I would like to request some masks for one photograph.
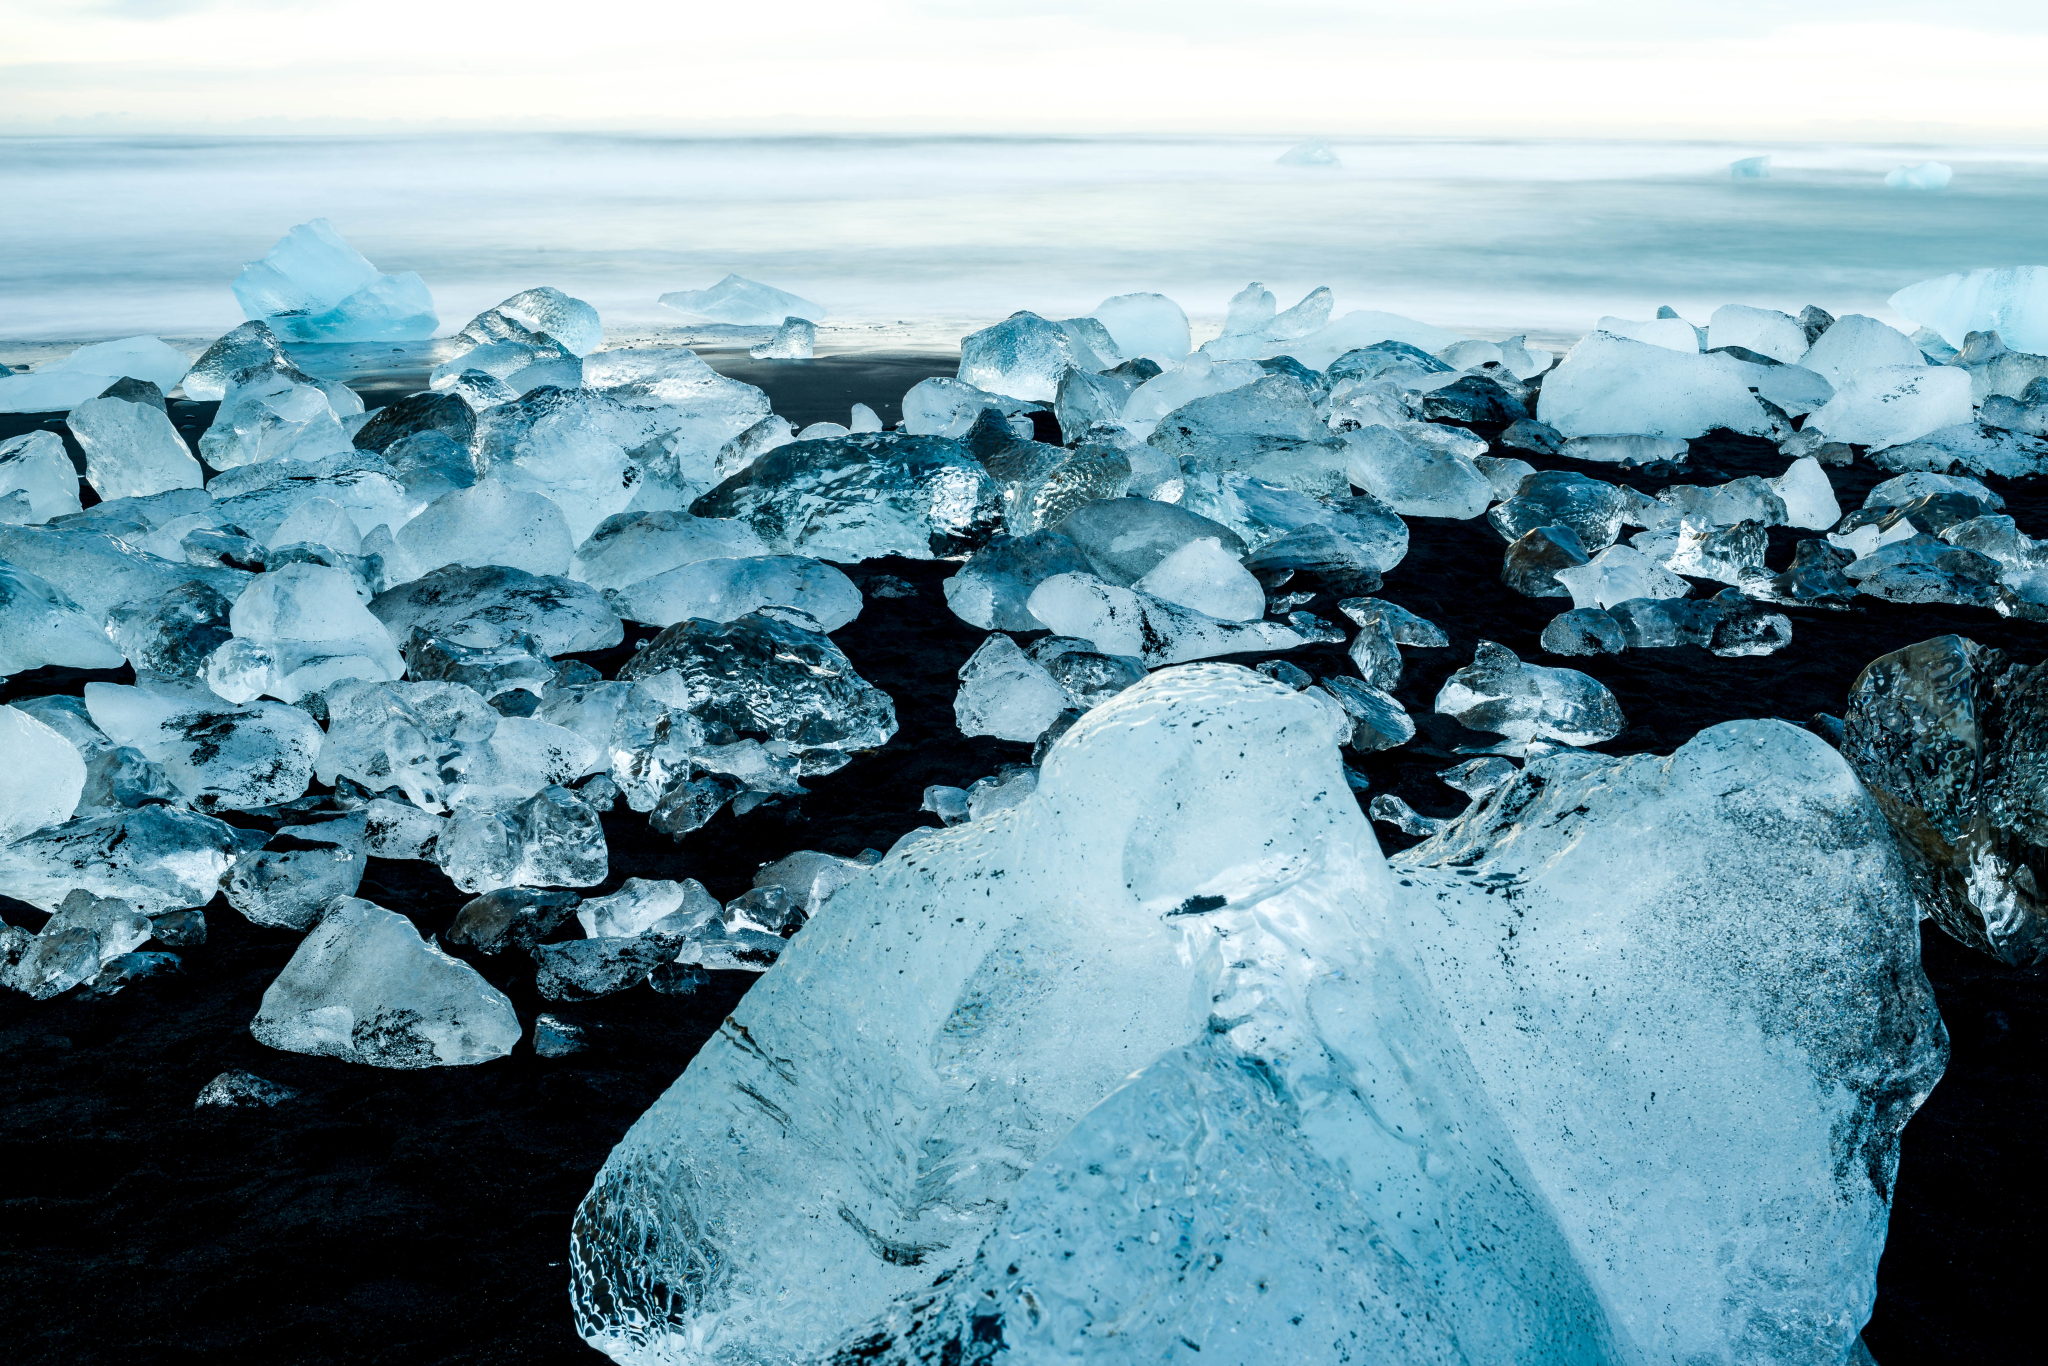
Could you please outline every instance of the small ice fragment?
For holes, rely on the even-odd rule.
[[[987,735],[1014,741],[1033,742],[1070,704],[1067,692],[1045,667],[1022,652],[1008,635],[992,633],[959,669],[960,684],[953,707],[960,732],[970,736]]]
[[[1729,166],[1730,178],[1737,180],[1770,178],[1771,158],[1768,154],[1734,160]]]
[[[783,319],[773,337],[767,342],[752,346],[748,354],[755,359],[812,359],[815,349],[816,327],[810,320],[797,316],[788,316]]]
[[[1622,653],[1626,648],[1626,642],[1620,627],[1605,610],[1595,607],[1578,607],[1557,615],[1546,625],[1540,636],[1540,645],[1548,653],[1570,656]]]
[[[1372,798],[1368,807],[1368,815],[1374,821],[1393,825],[1403,833],[1412,836],[1432,836],[1452,823],[1448,819],[1425,817],[1416,812],[1401,798],[1389,793],[1381,793]]]
[[[447,944],[475,949],[486,954],[498,954],[511,949],[530,951],[557,928],[578,908],[581,899],[573,892],[537,890],[528,888],[501,888],[466,902],[441,940]]]
[[[300,1092],[240,1069],[231,1069],[216,1076],[201,1089],[194,1102],[194,1108],[268,1108],[297,1098]]]
[[[1341,165],[1339,158],[1326,140],[1313,139],[1296,145],[1276,159],[1276,164],[1288,166],[1337,167]]]
[[[1578,671],[1527,665],[1502,645],[1483,640],[1478,643],[1472,664],[1452,674],[1437,695],[1434,710],[1454,717],[1468,728],[1500,734],[1507,739],[1501,753],[1523,753],[1541,749],[1546,741],[1585,746],[1620,735],[1626,724],[1614,695],[1600,682]]]
[[[303,342],[401,340],[431,337],[439,323],[430,294],[417,273],[383,274],[346,243],[326,218],[318,218],[294,227],[259,261],[248,264],[231,286],[247,318],[265,320],[282,339]]]
[[[1570,591],[1575,608],[1605,607],[1633,598],[1674,598],[1687,596],[1690,589],[1683,579],[1631,546],[1613,545],[1597,553],[1587,564],[1556,570],[1553,577]]]
[[[1306,642],[1293,629],[1270,622],[1225,622],[1101,580],[1092,575],[1068,573],[1049,578],[1031,593],[1027,606],[1035,617],[1057,633],[1092,640],[1103,653],[1138,656],[1150,667],[1254,650],[1291,648]]]

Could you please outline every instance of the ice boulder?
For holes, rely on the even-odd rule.
[[[119,668],[124,654],[107,636],[105,615],[95,616],[40,577],[0,560],[0,677],[48,665],[88,669]]]
[[[1191,342],[1189,322],[1183,310],[1171,299],[1158,293],[1133,293],[1106,298],[1091,314],[1107,329],[1124,359],[1144,357],[1164,365],[1178,364],[1188,357]]]
[[[1434,709],[1471,729],[1501,734],[1507,742],[1499,750],[1508,753],[1543,752],[1554,744],[1584,746],[1615,738],[1626,724],[1614,695],[1594,678],[1578,671],[1523,664],[1509,649],[1483,639],[1476,645],[1473,663],[1451,674],[1435,698]]]
[[[792,607],[808,614],[827,632],[838,630],[858,615],[863,602],[859,591],[839,569],[805,556],[766,556],[698,560],[610,592],[607,599],[624,619],[665,627],[692,618],[726,622],[766,606]]]
[[[49,825],[70,819],[85,785],[86,769],[79,752],[64,736],[34,716],[11,706],[0,705],[0,747],[8,755],[8,763],[0,773],[0,846]]]
[[[581,1335],[615,1359],[954,1361],[994,1359],[1304,1361],[1600,1363],[1848,1358],[1871,1302],[1899,1130],[1940,1071],[1944,1044],[1881,820],[1844,765],[1814,738],[1773,722],[1721,726],[1671,756],[1543,758],[1391,870],[1380,857],[1337,758],[1348,719],[1326,702],[1228,666],[1162,672],[1087,715],[1051,747],[1035,790],[1013,806],[925,836],[834,897],[611,1155],[572,1226],[572,1301]],[[1786,854],[1778,830],[1818,820],[1842,835]],[[1547,913],[1531,922],[1497,884],[1528,888]],[[1816,1009],[1786,1014],[1780,997],[1794,988],[1825,993]],[[1733,966],[1718,948],[1730,940],[1763,948]],[[1684,1200],[1670,1200],[1672,1162],[1685,1163]]]
[[[40,524],[81,510],[77,473],[60,437],[52,431],[38,430],[0,442],[0,510],[12,504],[12,511],[0,511],[0,520],[20,524]]]
[[[1716,309],[1708,321],[1708,348],[1740,347],[1786,364],[1798,363],[1809,347],[1805,331],[1796,318],[1776,310],[1730,304]]]
[[[1115,361],[1098,355],[1059,324],[1022,310],[1007,319],[962,338],[958,378],[966,384],[1036,402],[1050,402],[1056,397],[1062,375],[1071,367],[1094,371],[1106,368]]]
[[[100,395],[119,380],[130,378],[155,384],[160,392],[168,393],[180,382],[190,362],[186,354],[154,337],[138,337],[83,346],[26,374],[0,373],[0,412],[65,412]]]
[[[475,346],[511,343],[530,345],[542,334],[574,356],[587,356],[604,345],[600,316],[594,306],[554,288],[543,286],[522,291],[470,320],[457,336]]]
[[[0,893],[53,912],[76,888],[125,901],[149,916],[208,904],[243,847],[235,829],[212,817],[160,805],[85,815],[0,844]]]
[[[1833,399],[1808,417],[1805,429],[1821,433],[1826,439],[1877,448],[1904,444],[1951,426],[1973,420],[1969,373],[1956,367],[1903,364],[1861,369],[1843,378]]]
[[[173,489],[201,487],[205,481],[200,465],[161,407],[104,395],[75,406],[66,423],[86,455],[86,479],[103,501],[149,495]]]
[[[1000,523],[1000,493],[988,471],[956,442],[939,438],[878,433],[788,444],[771,451],[690,504],[694,516],[737,519],[748,524],[772,551],[850,563],[890,555],[927,559],[984,543]]]
[[[294,383],[319,384],[291,361],[271,327],[261,319],[242,323],[215,340],[191,366],[181,381],[186,397],[196,401],[222,400],[228,390],[271,374]]]
[[[160,766],[190,803],[201,810],[251,809],[291,801],[305,794],[324,737],[318,723],[304,710],[272,701],[232,706],[201,686],[138,687],[90,682],[84,689],[86,706],[95,724],[114,744],[133,748]]]
[[[619,589],[701,560],[741,558],[769,553],[766,545],[749,524],[732,520],[701,518],[673,510],[618,514],[605,520],[576,548],[569,576],[600,589]]]
[[[398,1069],[479,1064],[508,1054],[522,1033],[512,1003],[470,967],[426,941],[408,919],[363,899],[337,898],[266,991],[249,1031],[258,1041],[273,1048]]]
[[[1996,331],[2010,348],[2034,354],[2048,354],[2048,266],[2035,265],[1980,269],[1923,280],[1893,294],[1887,304],[1900,315],[1939,334],[1950,345],[1961,349],[1971,331]]]
[[[1839,319],[1821,335],[1798,361],[1800,367],[1820,375],[1838,390],[1859,373],[1877,368],[1926,366],[1926,358],[1907,336],[1879,321],[1862,315],[1848,314]]]
[[[1770,435],[1772,428],[1733,358],[1700,354],[1596,331],[1575,345],[1545,380],[1538,403],[1538,418],[1567,437],[1613,433],[1628,433],[1690,439],[1720,428],[1747,435]]]
[[[241,681],[232,700],[247,700],[263,694],[291,701],[345,678],[396,679],[404,673],[403,660],[383,624],[369,611],[349,574],[341,569],[299,561],[257,577],[235,601],[229,618],[235,637],[208,661],[208,682],[231,673]]]
[[[262,259],[247,265],[231,286],[247,318],[266,322],[282,339],[305,343],[420,339],[432,336],[439,322],[430,293],[417,273],[383,274],[345,241],[327,219],[318,218],[292,228]]]
[[[792,315],[813,320],[827,316],[825,306],[776,288],[732,274],[728,275],[707,289],[668,292],[660,296],[658,302],[681,313],[713,322],[730,324],[772,326]]]

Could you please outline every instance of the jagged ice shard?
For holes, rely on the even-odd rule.
[[[1918,962],[1915,916],[1882,815],[1831,748],[1781,722],[1712,727],[1670,757],[1563,754],[1537,760],[1389,870],[1345,784],[1337,748],[1346,719],[1326,703],[1229,665],[1162,672],[1095,709],[1051,747],[1036,791],[1013,806],[921,838],[833,897],[606,1162],[572,1229],[572,1300],[584,1338],[622,1362],[1157,1361],[1199,1347],[1202,1361],[1622,1363],[1849,1359],[1871,1305],[1900,1128],[1941,1072],[1946,1041]]]

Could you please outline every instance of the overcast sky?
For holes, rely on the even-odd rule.
[[[161,130],[399,125],[631,127],[685,131],[1157,132],[1659,136],[2040,141],[2048,135],[2048,0],[1970,4],[1621,0],[1458,0],[1454,3],[1311,0],[786,0],[716,4],[685,0],[0,0],[0,131],[34,132],[98,126]]]

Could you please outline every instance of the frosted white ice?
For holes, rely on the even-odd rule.
[[[1176,549],[1131,586],[1138,591],[1222,620],[1243,621],[1257,620],[1265,615],[1266,601],[1263,588],[1237,557],[1224,550],[1218,537],[1200,537]]]
[[[1851,314],[1839,318],[1798,361],[1799,366],[1822,376],[1839,390],[1855,374],[1880,367],[1926,366],[1926,359],[1908,337],[1883,323],[1863,315]]]
[[[545,495],[509,487],[495,480],[446,493],[397,531],[396,544],[405,555],[410,578],[446,565],[505,565],[538,575],[564,574],[569,568],[575,544],[562,509]]]
[[[1163,366],[1177,364],[1187,358],[1191,346],[1190,326],[1185,312],[1171,299],[1158,293],[1131,293],[1105,299],[1091,314],[1106,328],[1125,359],[1150,358]]]
[[[859,614],[862,603],[860,592],[840,570],[805,556],[765,555],[752,557],[704,559],[669,570],[611,592],[608,600],[624,619],[665,627],[692,617],[727,622],[764,606],[790,607],[808,613],[827,632],[839,629]]]
[[[1970,331],[1996,331],[2013,350],[2048,355],[2048,266],[2028,265],[1975,270],[1923,280],[1898,291],[1887,301],[1890,307],[1908,320],[1937,332],[1950,346],[1962,348]]]
[[[1698,353],[1701,349],[1697,334],[1692,324],[1678,318],[1660,318],[1648,320],[1632,320],[1603,315],[1596,324],[1597,331],[1685,353]]]
[[[0,844],[9,843],[28,832],[71,818],[85,784],[85,766],[79,751],[63,735],[36,718],[12,706],[0,705],[0,753],[6,754],[6,763],[0,767]]]
[[[685,314],[715,322],[746,325],[775,325],[791,315],[815,320],[828,315],[825,306],[779,289],[729,273],[710,288],[668,292],[659,297],[659,303]]]
[[[1769,435],[1772,429],[1736,364],[1724,357],[1697,354],[1595,331],[1575,345],[1545,380],[1538,403],[1537,417],[1567,437],[1617,433],[1694,439],[1717,427],[1748,435]]]
[[[1841,520],[1842,510],[1825,471],[1816,458],[1808,456],[1793,461],[1781,476],[1768,481],[1771,488],[1786,505],[1786,525],[1809,530],[1828,530]]]
[[[1090,640],[1101,653],[1139,657],[1150,667],[1248,651],[1291,649],[1306,642],[1291,628],[1269,621],[1224,621],[1082,573],[1065,573],[1050,577],[1033,590],[1027,602],[1029,611],[1055,633]]]
[[[1830,440],[1881,448],[1910,442],[1943,428],[1973,420],[1968,371],[1954,367],[1905,364],[1861,369],[1843,378],[1833,399],[1808,417],[1804,430],[1818,431]]]
[[[229,622],[244,651],[253,646],[268,657],[268,671],[262,680],[261,692],[290,702],[343,678],[396,679],[403,675],[404,663],[386,628],[367,608],[351,576],[342,569],[301,562],[256,577],[234,602]]]
[[[126,377],[155,383],[166,395],[174,389],[190,364],[189,356],[154,337],[145,336],[86,345],[27,374],[0,374],[0,412],[64,412],[101,394],[119,379]]]
[[[1787,364],[1797,363],[1810,347],[1804,329],[1795,318],[1780,311],[1744,305],[1729,304],[1716,309],[1708,321],[1708,348],[1739,346]]]
[[[997,633],[989,635],[959,670],[960,683],[954,706],[957,725],[963,734],[1026,742],[1035,741],[1070,703],[1066,692],[1045,667],[1025,654],[1008,635]]]

